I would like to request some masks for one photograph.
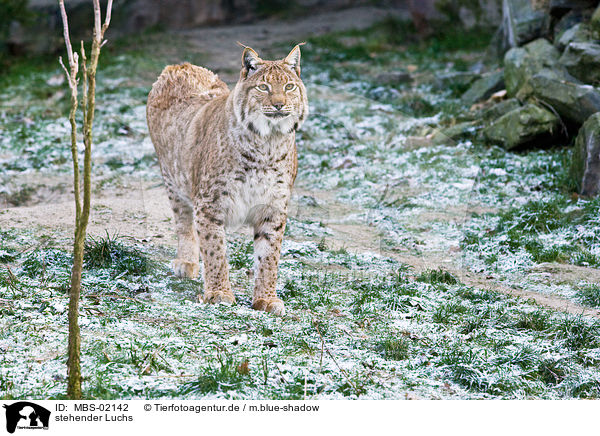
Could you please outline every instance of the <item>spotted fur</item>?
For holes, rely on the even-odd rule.
[[[184,277],[196,277],[199,272],[199,255],[203,263],[204,295],[199,297],[207,303],[235,302],[228,276],[229,269],[226,256],[225,229],[248,225],[254,229],[254,258],[255,280],[252,308],[281,314],[285,311],[283,302],[276,295],[277,270],[291,192],[297,171],[297,157],[295,133],[309,115],[306,90],[300,78],[300,49],[297,45],[285,59],[276,61],[263,60],[249,46],[244,49],[239,80],[232,91],[211,71],[188,63],[167,66],[154,84],[148,98],[147,117],[148,125],[174,215],[178,242],[177,256],[173,263],[174,274]]]

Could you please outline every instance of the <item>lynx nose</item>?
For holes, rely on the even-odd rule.
[[[284,104],[282,103],[273,103],[272,106],[279,111],[283,108]]]

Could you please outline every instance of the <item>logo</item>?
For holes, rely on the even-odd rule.
[[[17,402],[10,405],[2,405],[6,410],[6,426],[8,433],[14,433],[16,429],[48,429],[50,417],[50,411],[34,403],[22,401],[24,402]]]

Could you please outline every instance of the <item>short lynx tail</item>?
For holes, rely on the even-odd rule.
[[[154,84],[148,98],[148,105],[158,109],[166,109],[175,104],[184,102],[192,98],[197,98],[206,99],[207,102],[218,96],[229,92],[227,85],[215,74],[208,70],[202,67],[196,66],[186,62],[178,65],[170,65],[165,68]]]

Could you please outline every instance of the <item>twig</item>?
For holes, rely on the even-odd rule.
[[[82,106],[83,118],[86,119],[87,104],[86,106],[87,86],[88,81],[87,76],[87,59],[86,55],[83,41],[81,41],[81,53],[83,73],[82,96],[83,94],[82,102]]]
[[[324,353],[324,341],[322,337],[321,338],[321,348],[320,361],[320,365],[319,372],[322,372],[323,357]],[[318,332],[318,329],[317,330]]]
[[[131,300],[140,303],[145,303],[141,300],[137,299],[133,297],[124,296],[116,294],[89,294],[87,295],[83,295],[83,297],[99,299],[104,297],[108,298],[123,299]]]
[[[322,347],[324,347],[327,353],[332,359],[335,364],[338,368],[349,384],[355,391],[358,397],[361,394],[357,386],[350,379],[348,375],[344,369],[340,366],[335,358],[329,349],[325,346],[325,342],[323,337],[318,327],[318,323],[313,319],[313,325],[320,337],[322,343]]]
[[[64,0],[59,0],[59,6],[60,6],[63,25],[63,34],[67,50],[69,65],[71,67],[71,71],[78,71],[78,60],[77,53],[73,52],[70,40],[68,22],[67,16],[64,3]],[[72,78],[72,75],[67,74],[69,80]]]
[[[304,378],[304,398],[303,398],[306,402],[307,394],[307,374],[305,371]]]
[[[287,379],[286,379],[281,370],[277,364],[277,363],[274,362],[274,364],[280,374],[281,377],[285,383],[288,383]]]
[[[197,377],[197,375],[195,374],[177,374],[169,375],[171,374],[165,375],[151,375],[151,374],[147,376],[159,378],[174,378],[193,377]]]
[[[102,39],[103,37],[105,32],[109,26],[111,18],[112,5],[113,1],[114,0],[109,0],[107,6],[105,21],[102,27]],[[103,41],[102,45],[107,42]]]
[[[101,10],[99,0],[93,0],[94,18],[94,26],[93,39],[97,41],[98,41],[102,39],[101,16]]]
[[[155,358],[157,357],[158,353],[164,349],[165,345],[163,344],[157,348],[152,355],[149,355],[145,358],[143,363],[150,358],[150,362],[146,366],[140,374],[145,375],[150,369]],[[165,361],[168,366],[168,362]]]
[[[98,308],[83,306],[82,309],[86,311],[89,315],[94,316],[105,316],[105,314],[100,310]]]

